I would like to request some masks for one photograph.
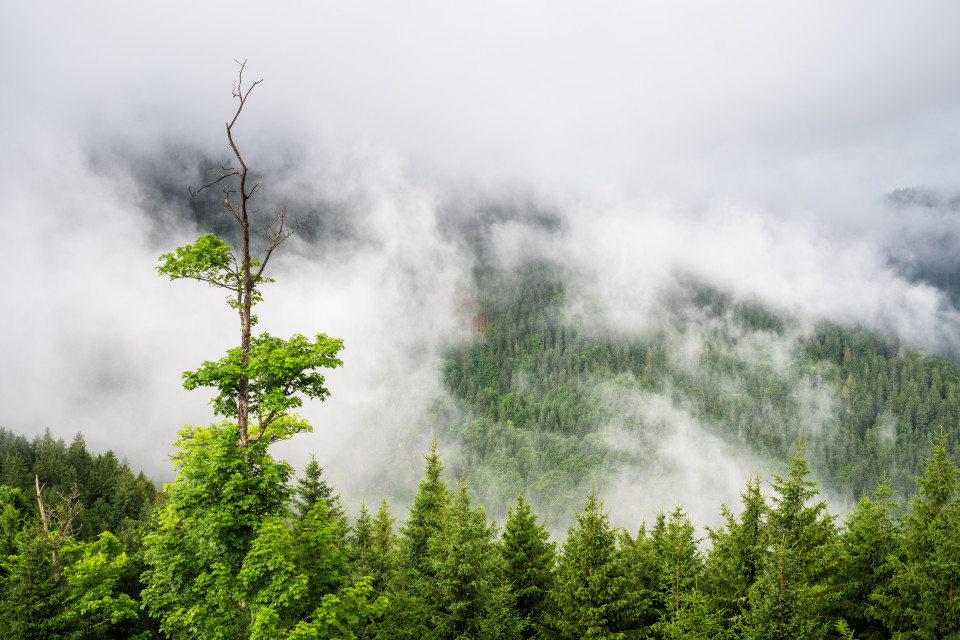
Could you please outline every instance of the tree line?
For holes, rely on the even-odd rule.
[[[42,519],[21,488],[0,486],[0,624],[9,638],[357,638],[372,639],[667,638],[960,637],[960,563],[960,475],[947,450],[945,433],[931,443],[916,493],[904,511],[894,501],[886,478],[842,518],[830,513],[799,445],[783,475],[748,478],[739,505],[722,505],[720,526],[698,529],[679,504],[633,532],[613,527],[601,495],[589,493],[564,538],[554,542],[528,499],[521,494],[510,504],[502,527],[490,521],[463,480],[451,486],[434,442],[411,507],[399,527],[387,501],[350,517],[314,458],[299,479],[262,444],[238,445],[233,424],[182,430],[177,482],[149,522],[124,532],[124,539],[107,530],[88,540],[63,519],[67,505],[50,502]],[[239,473],[253,459],[257,473]]]

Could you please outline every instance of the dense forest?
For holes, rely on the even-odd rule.
[[[588,493],[564,539],[554,542],[524,495],[510,502],[503,527],[492,524],[466,484],[450,485],[434,444],[412,504],[399,526],[386,500],[349,517],[315,459],[296,480],[289,466],[256,446],[258,476],[243,479],[236,472],[244,457],[228,424],[183,430],[178,482],[164,506],[145,521],[151,505],[162,505],[150,483],[117,463],[112,453],[90,456],[79,435],[69,447],[48,437],[28,440],[3,430],[5,456],[27,455],[36,476],[56,468],[71,484],[44,488],[40,517],[34,486],[1,487],[0,621],[8,638],[528,638],[818,638],[958,637],[960,610],[957,606],[960,500],[958,474],[941,433],[924,451],[924,466],[907,510],[899,509],[885,480],[841,519],[827,510],[800,446],[766,490],[757,476],[746,481],[739,504],[722,507],[722,525],[706,529],[705,540],[681,506],[655,514],[636,533],[612,527],[601,494]],[[171,514],[187,512],[197,531],[170,523]],[[254,500],[252,485],[273,485],[274,494]],[[193,573],[197,583],[155,580]],[[163,530],[172,525],[185,537],[164,540]],[[153,561],[175,549],[170,566]],[[140,488],[135,497],[121,499],[130,484]],[[254,537],[243,550],[243,530]],[[202,556],[199,564],[191,567],[190,553]]]
[[[624,335],[568,313],[562,267],[538,260],[509,271],[488,267],[477,271],[475,303],[469,306],[469,333],[462,344],[451,345],[441,374],[464,419],[451,421],[447,410],[432,428],[458,444],[464,458],[455,463],[485,497],[499,503],[522,490],[554,519],[587,486],[602,486],[610,471],[624,467],[657,470],[657,450],[670,425],[641,414],[626,399],[664,398],[734,450],[745,450],[785,464],[798,437],[807,442],[811,467],[834,499],[850,506],[886,475],[894,496],[903,504],[918,489],[915,478],[931,439],[941,426],[953,432],[960,412],[960,370],[946,358],[918,351],[881,332],[823,324],[804,334],[786,318],[751,303],[737,302],[717,290],[695,283],[673,294],[671,324],[641,337]],[[630,456],[612,440],[625,437],[633,441]],[[960,450],[955,440],[945,445],[954,457]]]

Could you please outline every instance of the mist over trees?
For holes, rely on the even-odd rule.
[[[638,264],[653,271],[662,257],[647,239],[645,263],[623,259],[624,243],[601,243],[621,270],[584,266],[566,237],[592,227],[531,199],[489,205],[469,198],[437,203],[418,191],[402,207],[363,193],[367,215],[429,211],[424,217],[402,216],[406,236],[365,237],[364,221],[350,218],[343,194],[311,200],[317,227],[308,227],[280,206],[261,230],[261,183],[249,171],[234,129],[257,82],[245,83],[240,62],[235,111],[225,128],[232,161],[211,166],[209,178],[192,196],[220,187],[224,201],[151,212],[154,241],[197,226],[199,238],[160,256],[156,272],[169,280],[193,279],[224,293],[239,322],[239,345],[181,375],[185,390],[209,389],[215,423],[180,428],[172,460],[177,479],[162,490],[111,452],[91,454],[81,431],[69,445],[48,431],[32,440],[0,426],[0,627],[10,638],[368,638],[372,639],[960,637],[958,585],[960,370],[951,358],[957,312],[929,282],[956,296],[951,264],[865,250],[867,269],[887,260],[895,266],[824,293],[799,287],[778,299],[776,278],[746,292],[735,276],[756,266],[746,261],[717,278],[704,277],[725,262],[722,252],[700,263],[704,238],[732,219],[734,236],[752,228],[749,215],[693,221],[698,233],[657,275],[634,287]],[[357,438],[377,435],[350,456],[378,469],[357,469],[347,490],[325,475],[335,453],[312,454],[300,477],[276,445],[302,442],[313,426],[300,412],[333,394],[327,377],[344,364],[344,340],[321,333],[280,338],[256,327],[280,245],[294,249],[282,273],[294,274],[304,255],[327,248],[331,235],[342,255],[359,246],[384,257],[412,308],[426,300],[424,272],[445,273],[440,326],[460,325],[428,338],[430,322],[408,337],[400,324],[375,340],[401,342],[407,353],[393,383],[420,394],[412,379],[426,370],[431,380],[414,420],[395,419],[400,428],[370,427]],[[822,308],[865,283],[899,288],[867,317],[872,329],[825,318]],[[891,208],[953,213],[956,199],[906,188],[887,198]],[[645,238],[678,232],[666,214],[624,234],[616,224],[596,224],[597,231]],[[139,190],[135,197],[168,199],[166,176]],[[708,505],[729,482],[737,472],[736,502]],[[372,393],[364,400],[382,414],[403,412]],[[945,355],[930,354],[913,346],[917,334],[928,336]],[[811,244],[804,255],[836,257],[838,245]],[[790,305],[804,294],[817,300],[807,312]],[[350,509],[360,489],[378,500]],[[837,258],[822,268],[830,277],[846,263]],[[415,256],[398,267],[389,260],[402,252]],[[286,188],[303,176],[278,172]],[[394,453],[385,465],[373,449]],[[950,321],[930,333],[924,323]],[[877,327],[909,329],[903,337]],[[794,226],[761,239],[792,234]]]

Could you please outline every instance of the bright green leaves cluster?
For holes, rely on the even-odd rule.
[[[348,585],[346,551],[340,547],[338,525],[327,516],[326,502],[321,501],[297,521],[290,514],[292,468],[269,455],[266,441],[255,441],[242,448],[237,441],[234,423],[221,423],[207,428],[187,427],[180,433],[177,482],[168,488],[168,503],[159,514],[155,528],[146,538],[143,602],[160,622],[161,631],[179,638],[350,638],[358,624],[383,609],[385,601],[371,599],[368,580]]]
[[[128,559],[123,545],[111,532],[102,532],[94,543],[84,543],[72,540],[60,550],[64,569],[62,579],[66,581],[69,594],[68,603],[56,620],[57,624],[65,629],[75,629],[75,633],[61,636],[83,638],[90,637],[90,627],[113,625],[137,619],[140,604],[128,594],[119,591],[118,582],[122,580],[128,564]]]
[[[214,234],[210,233],[201,236],[192,244],[176,248],[173,252],[162,255],[159,259],[161,263],[156,269],[161,276],[168,276],[170,280],[183,279],[193,279],[230,291],[232,295],[227,298],[228,305],[234,309],[239,309],[241,295],[244,285],[244,276],[242,267],[232,252],[233,247],[227,245]],[[254,278],[251,302],[255,303],[263,300],[257,288],[262,283],[274,282],[271,278],[251,276]],[[251,255],[251,268],[259,267],[260,263]]]
[[[241,350],[237,348],[230,349],[225,357],[215,362],[205,361],[198,370],[183,373],[184,387],[189,390],[201,387],[211,387],[220,391],[211,402],[217,415],[229,418],[236,416],[242,376],[248,379],[248,410],[258,427],[266,427],[287,416],[289,411],[302,406],[302,396],[323,401],[329,394],[324,377],[317,371],[322,368],[334,368],[344,364],[336,356],[343,346],[343,341],[318,334],[312,342],[301,334],[285,340],[264,333],[250,338],[249,363],[243,367]],[[295,420],[279,424],[273,439],[310,428],[303,423]]]
[[[88,639],[120,637],[137,637],[140,604],[128,591],[130,578],[129,561],[124,546],[112,533],[104,532],[93,542],[84,542],[67,537],[59,549],[59,561],[54,563],[53,546],[41,535],[38,522],[3,498],[0,502],[0,529],[3,539],[3,555],[0,559],[0,627],[3,637],[13,640],[40,638]]]

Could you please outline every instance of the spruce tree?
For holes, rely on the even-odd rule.
[[[865,640],[877,640],[891,637],[893,630],[886,626],[878,617],[874,595],[885,592],[894,574],[892,560],[900,555],[902,544],[902,536],[894,513],[898,505],[891,500],[891,490],[885,477],[872,495],[863,497],[855,509],[846,518],[845,529],[841,536],[841,557],[838,572],[841,595],[840,606],[845,620],[856,637]]]
[[[616,532],[610,528],[608,515],[603,510],[594,493],[590,493],[583,512],[576,515],[577,527],[569,529],[558,563],[556,589],[553,594],[553,613],[551,617],[551,625],[559,637],[565,640],[596,639],[621,640],[627,636],[623,633],[625,623],[631,619],[635,596],[628,588],[624,567],[620,559],[616,545]]]
[[[324,501],[329,514],[334,515],[337,511],[337,496],[333,496],[333,491],[323,476],[323,467],[319,465],[314,453],[310,453],[310,460],[304,470],[304,477],[298,479],[297,484],[295,505],[299,514],[304,514],[310,511],[317,502]]]
[[[679,621],[683,612],[682,605],[686,595],[693,591],[698,583],[702,569],[702,561],[695,536],[695,527],[679,505],[668,516],[662,512],[658,515],[657,524],[654,528],[651,543],[653,553],[655,560],[654,588],[652,594],[653,604],[661,619],[660,626],[665,626],[671,622]]]
[[[410,569],[424,570],[423,560],[427,552],[429,537],[441,528],[443,511],[449,494],[446,483],[441,476],[443,468],[437,449],[437,440],[432,440],[429,454],[425,458],[424,479],[420,481],[417,493],[405,524],[401,529],[403,560],[404,566]]]
[[[960,504],[957,499],[959,471],[949,459],[945,444],[946,436],[941,428],[931,457],[927,461],[924,475],[918,478],[920,489],[911,501],[911,512],[903,517],[903,552],[900,558],[890,556],[894,575],[887,588],[879,590],[876,598],[879,604],[878,612],[882,620],[905,638],[960,638]]]
[[[430,613],[426,598],[426,591],[433,583],[433,565],[428,560],[429,542],[431,537],[443,527],[444,513],[450,493],[442,476],[442,466],[435,439],[431,444],[430,452],[425,458],[424,478],[420,482],[406,522],[400,530],[401,534],[396,557],[396,569],[392,574],[385,591],[388,605],[376,631],[376,637],[381,640],[420,640],[429,630],[428,622]]]
[[[477,638],[483,628],[488,636],[519,639],[520,621],[516,612],[512,594],[496,566],[495,547],[493,543],[494,529],[487,524],[483,507],[472,508],[466,485],[462,484],[457,494],[450,498],[443,513],[442,526],[429,540],[426,562],[431,578],[424,586],[424,599],[429,620],[429,638]],[[491,626],[495,620],[499,628]]]
[[[548,603],[548,595],[554,584],[554,569],[556,561],[555,544],[549,541],[549,535],[543,524],[538,524],[536,516],[522,495],[517,498],[516,510],[509,506],[504,530],[499,545],[504,577],[511,588],[516,599],[516,608],[524,624],[522,638],[533,638],[542,626]]]
[[[749,591],[751,609],[747,618],[749,628],[747,636],[751,638],[783,638],[823,636],[834,623],[835,605],[840,595],[835,583],[837,560],[835,516],[829,515],[825,501],[816,501],[818,494],[817,483],[809,478],[811,473],[802,454],[804,446],[801,442],[785,476],[774,475],[772,485],[774,492],[766,523],[768,548],[757,579]]]
[[[761,491],[760,476],[752,476],[748,481],[745,491],[741,493],[742,510],[738,517],[725,504],[720,508],[725,524],[715,529],[707,528],[711,544],[711,550],[705,562],[704,575],[704,593],[713,610],[725,612],[731,627],[741,623],[750,609],[749,591],[758,578],[767,547],[766,526],[767,505]]]

